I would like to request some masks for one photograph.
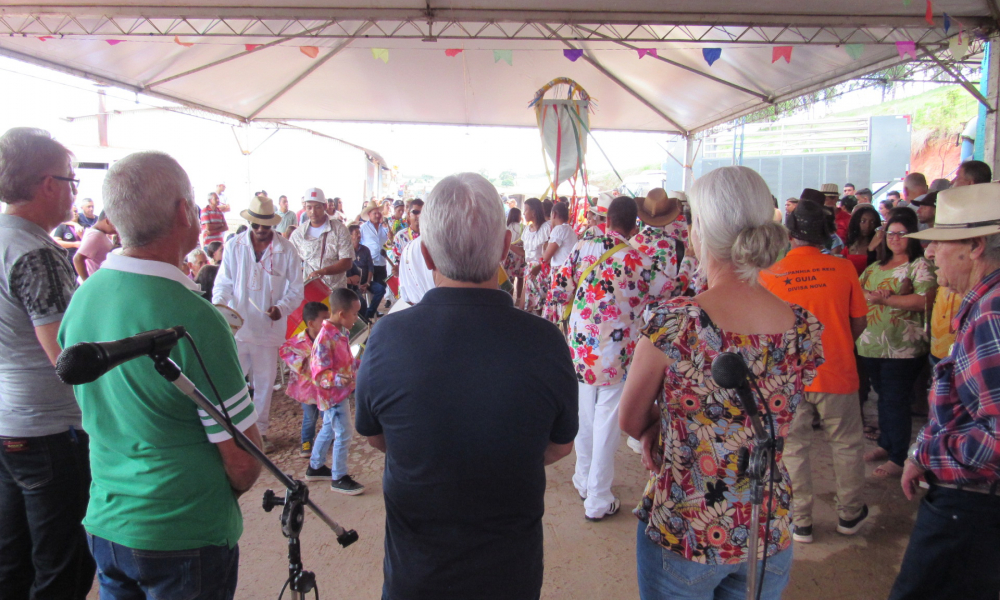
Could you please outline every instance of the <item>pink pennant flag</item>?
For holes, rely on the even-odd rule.
[[[926,0],[925,20],[928,24],[932,26],[934,25],[932,4],[931,0]]]
[[[311,58],[317,58],[319,50],[318,47],[312,46],[301,46],[300,51],[307,56]]]
[[[37,39],[44,42],[45,41],[49,39],[54,39],[54,36],[38,36]]]
[[[251,52],[260,47],[262,45],[260,44],[245,44],[245,49],[247,52]]]
[[[647,55],[650,55],[654,57],[658,57],[657,50],[658,49],[652,48],[645,49],[637,48],[638,56],[640,59]]]
[[[110,39],[106,39],[108,40],[105,40],[108,44],[113,46],[126,41],[127,40]]]
[[[453,48],[449,49],[446,49],[445,52],[446,56],[450,57],[454,57],[463,52],[463,49]]]
[[[914,41],[906,40],[908,41],[897,41],[896,45],[900,58],[904,58],[908,55],[915,60],[916,58],[916,45]]]
[[[176,37],[175,35],[174,42],[177,44],[186,47],[191,47],[195,44],[194,43],[190,43],[182,42],[177,35]]]
[[[792,46],[775,46],[772,50],[772,64],[782,58],[786,59],[786,63],[790,63],[792,54],[793,48]]]

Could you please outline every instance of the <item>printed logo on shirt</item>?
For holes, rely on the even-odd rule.
[[[829,267],[816,267],[808,269],[800,269],[788,272],[777,278],[785,285],[788,292],[808,290],[809,289],[819,289],[828,287],[826,282],[822,280],[823,272],[835,272],[836,269]]]

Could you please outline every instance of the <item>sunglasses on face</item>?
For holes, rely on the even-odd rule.
[[[269,225],[261,225],[256,223],[252,223],[250,227],[254,230],[262,229],[265,230],[269,230],[273,227]]]
[[[410,214],[416,215],[420,215],[421,214],[421,210],[419,209],[415,209],[410,211]]]

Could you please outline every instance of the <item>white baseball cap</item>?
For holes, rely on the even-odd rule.
[[[326,204],[326,198],[324,192],[319,188],[309,188],[305,193],[302,199],[303,203],[310,202],[316,202]]]

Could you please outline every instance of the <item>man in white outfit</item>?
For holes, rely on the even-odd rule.
[[[257,427],[261,434],[265,453],[274,448],[267,437],[270,403],[277,370],[278,350],[285,340],[287,316],[299,306],[304,298],[301,262],[293,245],[280,235],[275,235],[273,229],[282,219],[274,213],[273,202],[265,196],[253,198],[248,209],[241,212],[241,216],[249,222],[251,228],[227,241],[213,290],[213,304],[225,304],[237,311],[244,319],[244,325],[235,335],[241,366],[250,379],[258,415]]]

